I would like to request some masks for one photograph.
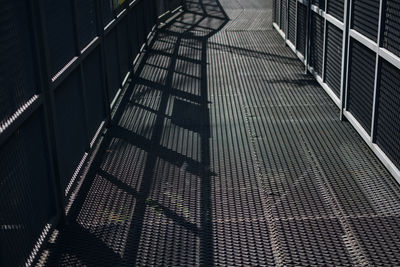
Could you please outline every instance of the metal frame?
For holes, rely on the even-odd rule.
[[[348,70],[349,44],[348,32],[350,19],[349,21],[349,13],[351,9],[350,2],[350,0],[345,0],[344,3],[344,25],[342,41],[342,56],[341,73],[342,73],[341,77],[341,81],[340,86],[341,84],[340,93],[340,120],[343,121],[344,119],[344,114],[343,114],[347,100],[346,94]]]
[[[378,82],[380,70],[380,67],[379,50],[377,54],[376,52],[375,74],[374,83],[374,88],[373,105],[371,125],[371,141],[373,142],[375,138],[376,134],[375,132],[376,124],[376,119],[377,99],[377,93],[379,85]],[[380,1],[379,14],[378,28],[377,39],[377,46],[380,47],[381,43],[381,36],[382,24],[383,2],[382,0]]]
[[[347,118],[352,125],[372,150],[400,184],[400,166],[396,166],[381,149],[375,142],[376,134],[377,112],[379,89],[379,83],[382,58],[400,70],[400,57],[382,47],[382,38],[386,8],[386,0],[380,0],[378,29],[377,42],[371,40],[362,34],[353,29],[351,24],[352,18],[352,10],[353,0],[344,0],[344,6],[343,23],[328,13],[328,1],[325,0],[325,12],[318,7],[310,4],[310,0],[297,0],[296,9],[296,26],[297,24],[297,10],[299,4],[306,5],[310,11],[319,14],[324,20],[323,71],[319,76],[309,64],[309,50],[310,46],[309,42],[310,18],[310,12],[307,12],[307,30],[305,55],[302,55],[297,49],[297,26],[296,29],[296,44],[292,44],[286,37],[286,33],[281,30],[278,24],[274,23],[274,27],[282,37],[288,45],[304,64],[306,68],[314,77],[330,97],[340,109],[340,120]],[[351,39],[356,40],[376,54],[374,85],[374,92],[372,116],[371,131],[371,135],[368,134],[355,118],[348,110],[348,77],[349,63],[351,59],[350,50]],[[341,79],[340,97],[336,96],[333,91],[325,82],[326,46],[326,39],[327,21],[343,31],[342,44]]]
[[[286,15],[286,29],[284,41],[285,41],[284,44],[286,44],[289,38],[288,39],[289,29],[289,0],[286,0],[286,8],[287,6]]]
[[[340,29],[340,30],[344,32],[344,23],[332,16],[327,13],[328,4],[327,0],[326,0],[325,5],[326,11],[322,10],[318,7],[314,5],[311,6],[311,10],[316,13],[324,19],[324,25],[323,48],[323,54],[322,71],[321,75],[317,74],[311,66],[307,64],[308,71],[313,75],[325,91],[339,108],[341,107],[341,99],[333,91],[330,87],[325,81],[326,49],[326,40],[327,24],[328,22],[333,25]],[[343,48],[342,48],[342,61],[346,52]],[[343,76],[343,71],[340,75]]]
[[[378,103],[377,96],[379,92],[379,82],[381,67],[381,59],[384,59],[397,68],[400,69],[400,57],[381,47],[382,32],[384,25],[385,12],[386,12],[385,8],[386,0],[380,0],[377,42],[371,40],[362,34],[353,29],[351,23],[348,26],[349,31],[348,38],[348,50],[349,48],[351,38],[356,40],[376,54],[375,70],[374,85],[373,106],[371,122],[371,135],[369,135],[348,110],[347,107],[347,103],[348,81],[346,84],[344,96],[346,99],[346,103],[344,109],[344,115],[350,122],[364,140],[393,176],[399,184],[400,182],[400,166],[396,166],[376,143],[376,115]],[[348,17],[350,23],[351,22],[352,14],[352,0],[350,0],[350,11]],[[347,56],[347,70],[350,60],[350,55]]]
[[[325,74],[326,56],[326,45],[327,27],[327,20],[326,16],[323,16],[324,24],[324,28],[323,45],[323,54],[322,65],[322,69],[321,71],[322,75],[321,77],[323,82],[325,82]],[[327,0],[325,0],[325,8],[327,11]]]
[[[292,50],[297,51],[297,30],[298,14],[298,6],[299,2],[297,1],[295,1],[296,5],[295,6],[296,9],[295,14],[295,39],[294,48],[292,48]]]
[[[75,37],[74,46],[75,55],[56,75],[52,74],[45,22],[44,0],[34,1],[26,1],[26,3],[31,22],[33,34],[33,41],[35,45],[34,56],[36,63],[35,76],[38,81],[38,88],[36,93],[0,125],[0,147],[4,145],[39,109],[43,111],[41,117],[45,127],[44,131],[46,158],[52,191],[45,193],[54,194],[55,213],[44,227],[43,230],[29,256],[25,261],[25,265],[30,265],[35,263],[40,248],[49,237],[49,235],[56,226],[64,221],[66,203],[66,199],[91,150],[99,138],[103,129],[109,125],[113,107],[110,103],[111,97],[108,93],[108,81],[109,77],[106,67],[106,54],[104,44],[104,40],[109,33],[117,29],[121,22],[129,16],[134,16],[134,11],[142,0],[127,1],[113,13],[114,17],[110,23],[104,27],[103,20],[104,16],[102,7],[103,1],[94,1],[97,33],[93,40],[82,49],[80,47],[77,12],[77,0],[71,1],[73,29],[73,33]],[[85,130],[85,152],[65,190],[61,187],[61,180],[65,179],[62,175],[60,168],[61,161],[60,156],[60,141],[57,119],[55,115],[55,91],[76,71],[78,71],[80,101],[82,102]],[[100,124],[94,136],[89,136],[89,128],[88,107],[86,103],[86,78],[84,70],[85,59],[95,51],[99,51],[101,90],[103,94],[103,107],[105,111],[105,118]],[[123,75],[119,69],[120,90],[126,86],[135,65],[139,59],[139,55],[133,55],[131,48],[128,55],[130,64],[129,72]],[[156,22],[153,27],[141,26],[152,30],[148,33],[143,31],[144,37],[144,44],[137,44],[141,51],[146,48],[147,38],[150,38],[157,25],[157,15],[155,11],[152,20]],[[127,39],[129,47],[139,40],[131,35]],[[127,28],[130,33],[132,31],[129,19]],[[185,5],[183,0],[180,6],[175,9],[180,9]],[[118,54],[118,69],[121,65],[120,58]],[[116,36],[117,42],[121,42],[117,32]]]
[[[340,109],[341,107],[341,97],[336,96],[332,89],[325,82],[325,66],[326,60],[325,56],[326,52],[326,34],[327,22],[332,24],[344,32],[345,28],[345,22],[342,22],[315,5],[310,5],[309,8],[311,11],[316,13],[321,16],[324,20],[323,52],[322,72],[319,76],[309,64],[309,44],[308,40],[309,38],[308,33],[309,29],[307,30],[306,43],[306,51],[304,56],[297,49],[297,26],[295,30],[296,36],[296,44],[294,44],[286,37],[286,33],[283,32],[275,22],[274,25],[275,28],[285,40],[285,42],[305,65],[306,71],[309,71],[320,84],[326,92]],[[296,0],[296,26],[297,24],[297,15],[298,5],[301,4],[308,6],[310,2],[306,0]],[[342,47],[342,61],[347,51]],[[327,10],[327,0],[325,0],[325,7]],[[343,78],[343,73],[341,74],[342,78]],[[343,39],[345,36],[343,33]],[[306,23],[309,25],[309,22]],[[309,18],[306,19],[309,20]]]

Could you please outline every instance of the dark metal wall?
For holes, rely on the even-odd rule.
[[[309,0],[295,0],[295,4],[287,0],[288,5],[282,5],[282,0],[274,0],[275,4],[274,26],[305,65],[341,110],[341,115],[348,119],[397,180],[400,181],[400,152],[400,116],[399,112],[400,82],[397,78],[400,73],[400,43],[399,39],[400,15],[400,0]],[[289,29],[285,28],[285,22],[278,18],[288,19]],[[295,13],[297,18],[291,18]],[[297,11],[293,12],[294,6]]]
[[[101,129],[108,124],[115,99],[127,82],[135,60],[143,47],[159,16],[179,7],[184,1],[170,0],[72,0],[40,0],[36,1],[20,0],[10,1],[0,0],[0,118],[0,266],[16,266],[32,264],[40,247],[50,231],[61,219],[68,198],[77,176]]]

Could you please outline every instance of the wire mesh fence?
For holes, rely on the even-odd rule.
[[[33,263],[39,249],[50,231],[62,218],[68,195],[100,129],[108,124],[111,110],[119,93],[126,84],[135,60],[140,50],[144,48],[148,36],[157,24],[157,18],[163,12],[174,10],[182,5],[183,1],[161,0],[104,0],[100,1],[90,0],[77,1],[61,0],[57,1],[47,0],[32,1],[24,0],[1,1],[0,22],[0,191],[0,266],[12,266],[29,265]]]
[[[374,152],[387,167],[396,179],[400,182],[400,156],[398,152],[400,148],[400,117],[398,100],[400,96],[398,74],[400,67],[400,54],[398,32],[400,17],[399,13],[400,1],[382,0],[378,1],[366,0],[274,0],[274,26],[281,34],[285,41],[298,56],[340,109],[342,115],[348,119]]]

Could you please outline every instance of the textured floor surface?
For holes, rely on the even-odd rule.
[[[348,123],[339,121],[339,110],[310,76],[303,74],[303,67],[272,27],[271,3],[266,0],[187,0],[187,11],[156,34],[135,74],[132,87],[128,89],[112,127],[105,137],[103,145],[68,214],[68,223],[54,234],[42,259],[47,265],[88,266],[294,266],[400,265],[400,189]]]

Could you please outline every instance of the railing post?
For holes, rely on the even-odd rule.
[[[373,106],[371,124],[371,142],[375,143],[376,135],[377,112],[378,107],[379,87],[379,81],[381,70],[381,63],[379,59],[380,58],[379,53],[379,49],[381,45],[382,29],[384,22],[383,20],[385,15],[384,12],[385,6],[383,2],[384,2],[384,0],[380,0],[379,17],[378,25],[377,44],[378,48],[376,52],[375,75],[374,85],[373,102]]]
[[[325,83],[325,76],[326,62],[326,58],[327,34],[327,23],[328,23],[326,18],[327,10],[327,0],[325,0],[324,3],[323,19],[324,23],[323,43],[323,48],[322,63],[321,78],[323,83]]]
[[[85,76],[84,78],[83,67],[83,63],[80,63],[78,69],[79,67],[79,80],[81,88],[80,93],[82,101],[84,121],[85,123],[85,134],[86,144],[85,151],[89,151],[90,147],[89,126],[87,111],[85,91],[86,91]],[[75,39],[75,52],[78,57],[79,57],[81,53],[80,44],[80,39],[78,25],[77,11],[78,13],[76,2],[78,0],[73,0],[71,1],[72,7],[73,30],[74,31]]]
[[[344,26],[343,34],[342,49],[342,63],[341,70],[342,68],[341,75],[341,86],[340,101],[341,105],[340,112],[340,119],[342,122],[345,118],[344,115],[344,111],[347,107],[347,93],[348,81],[349,59],[350,61],[349,54],[350,37],[349,35],[351,16],[351,10],[352,0],[345,0],[344,12],[343,16]]]
[[[286,22],[285,37],[285,44],[284,42],[285,46],[286,46],[288,38],[289,26],[289,1],[291,0],[286,0]]]
[[[57,211],[55,224],[61,223],[65,221],[65,216],[64,209],[65,205],[64,200],[64,194],[61,185],[61,178],[60,163],[59,146],[57,138],[57,133],[55,111],[55,103],[54,92],[51,85],[52,84],[51,75],[50,58],[47,40],[44,17],[44,11],[43,0],[38,0],[36,1],[29,1],[32,21],[34,38],[35,38],[36,48],[36,55],[38,62],[38,66],[39,82],[43,98],[43,111],[44,111],[46,134],[47,138],[46,142],[48,146],[49,160],[49,164],[52,178],[52,187],[54,192],[55,198],[54,200]]]
[[[306,31],[305,50],[305,57],[304,61],[305,67],[305,73],[306,75],[308,71],[309,57],[310,50],[309,48],[310,44],[310,40],[311,22],[311,0],[307,0],[307,4],[306,21]]]
[[[111,113],[110,104],[111,102],[110,97],[108,91],[108,77],[106,68],[105,51],[104,44],[105,40],[104,35],[104,27],[102,11],[102,1],[94,1],[95,3],[97,27],[97,32],[101,41],[99,44],[100,50],[100,65],[102,77],[101,81],[104,98],[103,104],[104,104],[106,115],[106,121],[105,126],[109,126],[109,125],[111,121]]]
[[[295,35],[294,38],[295,36],[294,44],[296,52],[298,50],[297,43],[297,38],[298,40],[297,36],[298,32],[297,33],[298,25],[298,0],[294,0],[295,2],[295,24],[294,22],[295,28]]]

